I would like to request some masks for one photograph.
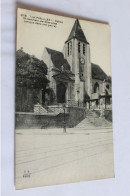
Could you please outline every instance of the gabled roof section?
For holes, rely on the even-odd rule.
[[[70,76],[69,74],[64,71],[62,71],[62,72],[52,76],[54,77],[54,78],[58,80],[65,80],[69,81],[74,82],[75,78],[74,80],[74,76]]]
[[[61,70],[63,65],[64,70],[68,70],[68,72],[72,72],[70,70],[71,68],[67,60],[63,58],[65,57],[64,56],[63,53],[60,52],[46,47],[47,52],[51,55],[51,59],[53,64],[54,64],[55,68],[59,69],[60,70]]]
[[[76,19],[76,20],[71,31],[69,36],[66,42],[72,39],[72,38],[76,38],[80,41],[87,43],[88,43],[85,36],[81,27],[78,19]]]
[[[92,67],[92,78],[95,79],[104,80],[105,79],[107,81],[111,82],[110,77],[108,77],[106,73],[102,70],[100,66],[95,64],[91,63]]]

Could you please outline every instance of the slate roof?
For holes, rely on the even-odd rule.
[[[51,59],[54,65],[54,68],[52,68],[60,73],[61,73],[62,69],[62,64],[64,68],[64,71],[63,69],[64,74],[68,74],[68,77],[74,77],[71,75],[75,75],[71,72],[70,67],[70,66],[67,60],[63,58],[65,57],[64,56],[63,53],[49,48],[46,48],[46,49],[51,56]],[[103,71],[99,65],[92,63],[91,62],[92,70],[92,78],[94,79],[98,79],[103,81],[105,79],[107,81],[111,82],[111,78],[107,76],[107,74]]]
[[[92,69],[92,78],[95,79],[104,80],[104,79],[110,82],[111,81],[110,77],[108,77],[106,73],[102,70],[100,66],[95,64],[91,63]]]
[[[71,73],[72,73],[71,70],[71,68],[67,60],[63,58],[65,57],[64,56],[63,53],[49,48],[46,48],[46,49],[51,56],[51,59],[55,67],[53,68],[57,70],[57,69],[61,71],[63,65],[64,70],[66,70],[66,72]]]
[[[60,78],[61,79],[73,81],[75,80],[74,77],[75,76],[70,76],[69,74],[64,71],[62,72],[52,76],[56,79]]]
[[[80,41],[87,43],[88,43],[85,36],[81,27],[78,19],[77,19],[74,24],[69,36],[66,42],[72,39],[72,38],[76,38]]]

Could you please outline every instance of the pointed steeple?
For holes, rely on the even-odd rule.
[[[76,38],[80,41],[82,41],[86,43],[87,43],[86,37],[85,36],[81,27],[78,19],[76,19],[76,20],[71,31],[69,36],[66,42],[72,39],[72,38]]]

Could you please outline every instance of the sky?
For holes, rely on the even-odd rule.
[[[67,39],[74,24],[75,20],[74,18],[70,18],[49,14],[22,9],[18,9],[17,24],[17,44],[16,42],[17,47],[15,48],[19,49],[23,46],[23,50],[31,55],[35,55],[37,58],[41,59],[43,51],[44,51],[44,47],[47,47],[52,49],[57,50],[62,52],[64,44]],[[87,40],[90,44],[91,60],[91,62],[99,65],[107,74],[111,76],[111,65],[110,32],[110,26],[106,24],[96,23],[98,22],[92,22],[84,20],[79,20],[82,29],[85,35]],[[51,26],[48,26],[51,24],[46,21],[52,22]],[[38,24],[35,23],[40,23]]]

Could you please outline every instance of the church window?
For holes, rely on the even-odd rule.
[[[67,47],[68,52],[68,56],[71,55],[72,51],[72,42],[70,42],[72,41],[68,42],[68,47],[67,45],[68,49]]]
[[[80,42],[78,42],[78,51],[80,54]]]
[[[68,57],[69,55],[69,42],[68,44]]]
[[[83,53],[85,56],[85,44],[83,44]]]
[[[94,86],[94,93],[98,93],[99,91],[99,84],[96,82]]]
[[[109,89],[109,85],[107,83],[106,88]]]
[[[72,42],[70,42],[69,44],[70,56],[72,53]]]

